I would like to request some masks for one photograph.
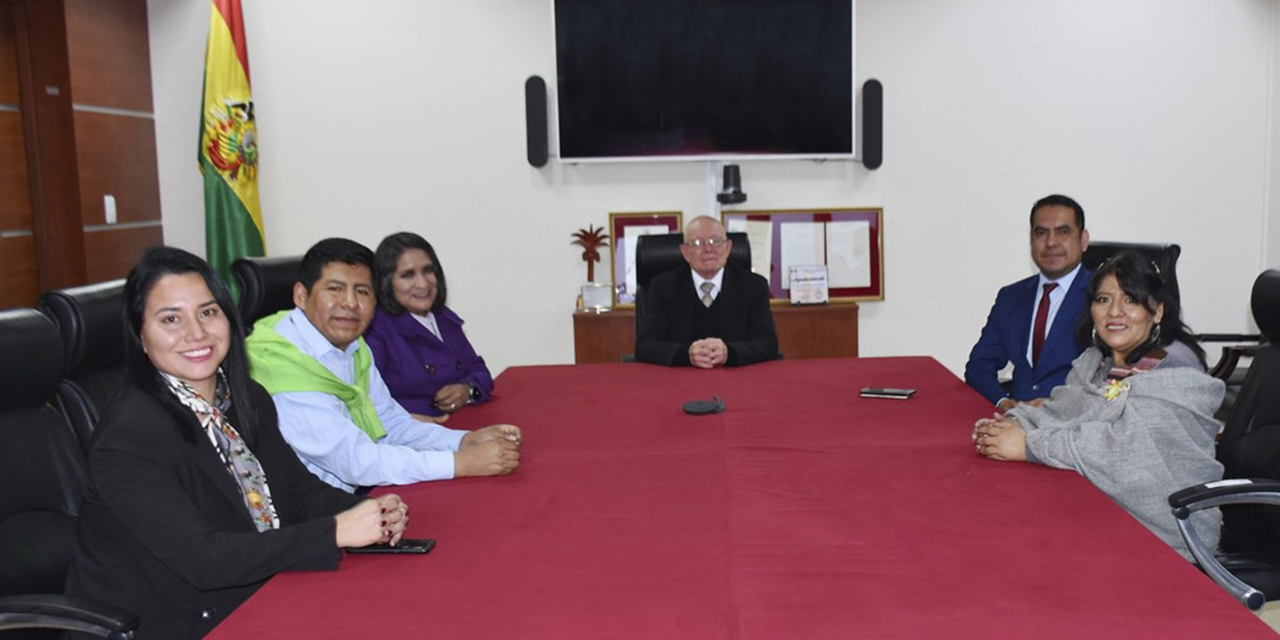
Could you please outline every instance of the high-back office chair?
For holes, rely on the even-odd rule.
[[[0,629],[69,629],[118,638],[130,637],[138,618],[118,608],[60,595],[74,547],[76,517],[86,481],[86,456],[64,416],[49,404],[63,375],[63,343],[52,320],[31,308],[0,312],[0,417],[0,547]],[[4,638],[49,636],[36,634],[19,636],[5,634]]]
[[[92,431],[96,427],[101,411],[120,384],[125,370],[125,351],[123,309],[123,290],[125,281],[121,279],[107,282],[51,291],[41,294],[39,308],[54,321],[61,335],[65,358],[64,379],[58,388],[58,401],[82,444],[87,449]]]
[[[1082,263],[1091,270],[1096,270],[1105,261],[1121,251],[1135,251],[1146,256],[1156,265],[1174,299],[1181,301],[1176,271],[1177,262],[1181,252],[1180,246],[1176,244],[1151,244],[1099,241],[1091,241],[1082,258]]]
[[[237,259],[232,265],[232,271],[240,283],[241,293],[239,310],[247,332],[251,331],[254,323],[261,318],[279,311],[293,308],[293,285],[297,282],[302,259],[301,255],[285,257],[258,257]]]
[[[1217,445],[1217,457],[1224,467],[1224,479],[1234,482],[1201,484],[1175,493],[1168,499],[1182,534],[1200,565],[1216,582],[1251,609],[1258,609],[1267,600],[1280,599],[1280,393],[1280,343],[1273,340],[1256,351],[1233,409]],[[1266,336],[1280,335],[1280,270],[1268,270],[1256,279],[1253,291],[1253,311],[1256,322]],[[1191,512],[1222,505],[1223,529],[1219,550],[1207,549],[1186,524]]]

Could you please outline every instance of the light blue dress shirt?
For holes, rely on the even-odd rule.
[[[452,478],[455,470],[453,452],[457,451],[466,432],[416,420],[392,398],[376,367],[371,365],[369,376],[369,395],[387,436],[375,442],[351,420],[346,405],[335,396],[320,392],[288,392],[273,395],[282,433],[307,468],[325,482],[349,492],[360,486],[395,485]],[[277,332],[346,383],[355,384],[355,355],[361,341],[354,342],[345,350],[336,349],[310,322],[303,311],[295,308],[276,325]]]

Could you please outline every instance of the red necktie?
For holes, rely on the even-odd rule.
[[[1057,287],[1057,283],[1046,283],[1043,287],[1043,293],[1039,303],[1035,318],[1032,341],[1032,366],[1036,367],[1046,338],[1046,326],[1050,300],[1049,295],[1051,291]]]

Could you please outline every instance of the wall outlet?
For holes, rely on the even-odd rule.
[[[117,215],[116,201],[113,195],[108,194],[104,194],[103,199],[105,223],[108,224],[116,224],[118,220]]]

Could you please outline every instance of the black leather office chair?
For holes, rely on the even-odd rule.
[[[76,517],[86,481],[86,456],[64,416],[49,404],[63,375],[63,343],[52,320],[33,309],[17,309],[0,312],[0,407],[0,509],[0,631],[14,629],[52,629],[77,630],[105,637],[129,638],[138,624],[137,616],[115,607],[60,595],[74,547]],[[55,637],[48,634],[7,632],[4,639]]]
[[[1251,609],[1258,609],[1268,600],[1280,599],[1280,434],[1280,343],[1272,341],[1257,350],[1233,409],[1217,445],[1217,458],[1224,466],[1224,481],[1199,485],[1175,493],[1168,499],[1183,536],[1200,565],[1217,583]],[[1268,270],[1254,282],[1253,309],[1255,320],[1266,336],[1280,335],[1280,270]],[[1221,505],[1223,516],[1222,540],[1217,551],[1207,548],[1187,526],[1187,519],[1192,512]]]
[[[1148,257],[1158,268],[1169,290],[1175,299],[1180,301],[1180,291],[1177,278],[1176,266],[1182,249],[1176,244],[1151,244],[1099,241],[1091,241],[1082,258],[1082,263],[1091,270],[1096,270],[1103,262],[1121,251],[1135,251]]]
[[[251,331],[254,323],[261,318],[279,311],[293,308],[293,285],[297,282],[302,256],[283,257],[258,257],[237,259],[232,265],[232,271],[240,283],[241,293],[239,310],[247,332]]]
[[[86,449],[101,412],[123,378],[125,366],[123,303],[124,279],[46,292],[40,296],[39,309],[53,320],[61,335],[65,357],[64,378],[58,389],[58,401],[81,442]]]
[[[687,264],[680,251],[683,240],[683,233],[642,235],[637,239],[635,260],[637,283],[635,298],[636,334],[638,339],[640,319],[643,315],[645,290],[651,280],[657,276]],[[733,243],[727,263],[751,270],[751,254],[747,234],[739,232],[731,232],[726,235]],[[623,361],[633,361],[635,357],[628,355],[623,357]]]
[[[1197,334],[1202,342],[1234,343],[1222,347],[1222,352],[1218,361],[1210,370],[1211,375],[1227,381],[1229,387],[1234,383],[1238,384],[1242,378],[1237,369],[1241,359],[1251,357],[1266,344],[1280,342],[1280,328],[1273,326],[1264,326],[1260,325],[1260,334]],[[1280,286],[1277,282],[1277,271],[1272,270],[1262,273],[1255,282],[1251,296],[1251,305],[1256,322],[1263,322],[1258,318],[1273,317],[1280,312],[1280,297],[1275,294],[1276,287]]]

